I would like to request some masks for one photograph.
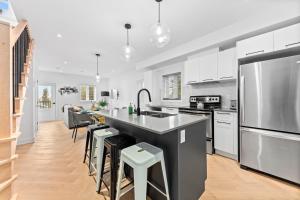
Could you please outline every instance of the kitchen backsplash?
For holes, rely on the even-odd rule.
[[[215,82],[198,84],[186,86],[183,87],[182,100],[180,101],[161,101],[161,105],[183,106],[185,106],[189,105],[189,97],[191,96],[204,95],[221,95],[222,97],[222,108],[230,108],[230,100],[236,100],[237,98],[237,85],[236,81],[230,81],[226,82]]]

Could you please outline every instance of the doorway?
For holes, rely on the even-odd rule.
[[[38,122],[42,122],[53,121],[56,119],[56,92],[55,94],[56,89],[56,85],[54,84],[42,84],[38,85],[38,97],[37,101],[38,111]]]

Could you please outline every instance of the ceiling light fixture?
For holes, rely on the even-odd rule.
[[[131,24],[127,23],[126,23],[124,27],[125,27],[127,35],[126,41],[126,45],[122,48],[122,57],[127,61],[128,61],[132,58],[135,51],[134,47],[130,45],[129,35],[129,31],[132,27]]]
[[[96,80],[99,84],[100,81],[99,68],[98,63],[99,65],[99,60],[100,54],[98,53],[95,54],[97,58],[97,67]]]
[[[151,36],[150,40],[156,47],[161,48],[165,46],[169,43],[171,38],[170,34],[170,30],[168,26],[164,24],[165,25],[161,24],[161,18],[160,7],[160,3],[163,1],[161,0],[155,0],[158,4],[158,19],[157,23],[152,26],[150,30]]]
[[[59,32],[57,35],[57,38],[62,38],[62,36]]]

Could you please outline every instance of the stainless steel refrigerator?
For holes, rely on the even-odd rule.
[[[240,65],[239,89],[240,111],[240,164],[293,182],[300,184],[300,55],[294,55],[292,56],[272,59]]]

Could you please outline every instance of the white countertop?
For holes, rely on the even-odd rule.
[[[148,116],[143,116],[145,115],[138,116],[135,114],[129,115],[127,109],[123,109],[119,110],[108,110],[95,111],[94,113],[98,114],[111,119],[118,120],[137,127],[140,128],[159,134],[163,134],[179,128],[183,127],[200,122],[204,120],[207,120],[208,118],[204,116],[183,114],[176,114],[178,115],[163,118],[159,118]]]

